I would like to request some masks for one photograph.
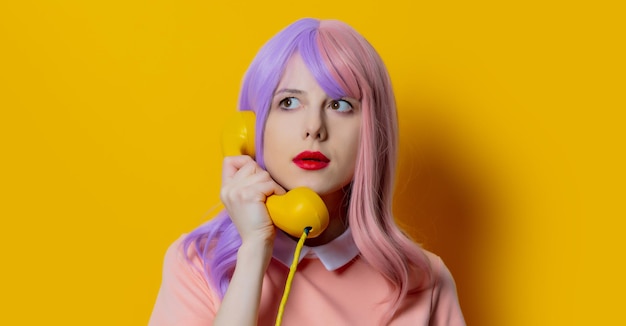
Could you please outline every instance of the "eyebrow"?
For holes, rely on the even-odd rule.
[[[306,92],[302,90],[296,89],[292,89],[285,88],[278,90],[274,93],[274,97],[275,96],[282,93],[300,94],[306,94]]]

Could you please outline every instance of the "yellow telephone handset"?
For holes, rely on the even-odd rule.
[[[271,219],[278,228],[297,238],[301,236],[305,228],[311,228],[307,237],[312,238],[319,236],[329,224],[329,215],[323,200],[311,189],[304,187],[299,187],[291,190],[283,195],[274,195],[266,198],[266,206]],[[255,121],[255,114],[251,111],[239,111],[232,120],[228,121],[222,134],[222,150],[224,156],[247,155],[255,157],[254,139]]]

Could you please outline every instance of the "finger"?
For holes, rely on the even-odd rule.
[[[268,173],[261,169],[253,160],[242,167],[232,176],[225,179],[229,182],[239,183],[244,185],[249,184],[256,182],[264,181],[265,178],[270,179]]]
[[[234,191],[240,194],[257,194],[253,197],[264,202],[266,196],[275,195],[273,194],[281,195],[287,192],[280,186],[280,185],[273,180],[267,171],[261,170],[253,174],[248,173],[256,167],[246,165],[239,170],[236,175],[231,178],[228,183],[223,185],[222,189],[227,193]],[[244,195],[245,198],[249,196]]]
[[[273,180],[269,179],[271,180],[264,181],[266,182],[259,183],[259,187],[258,189],[267,197],[271,196],[272,195],[282,195],[286,193],[286,191],[279,185]]]
[[[286,190],[275,181],[267,171],[263,170],[257,165],[255,164],[255,170],[254,174],[247,174],[245,170],[252,169],[246,165],[238,172],[236,177],[232,180],[240,181],[252,187],[254,184],[261,183],[268,185],[270,187],[265,187],[263,193],[267,196],[274,194],[278,195],[282,195],[286,193]],[[239,177],[241,174],[241,178]]]
[[[250,156],[244,155],[239,156],[229,156],[224,158],[222,168],[222,180],[228,179],[235,175],[239,170],[247,164],[254,161]]]
[[[275,185],[274,190],[274,194],[278,195],[282,195],[286,194],[287,191],[281,186],[278,183],[274,182]]]
[[[230,179],[234,182],[239,182],[243,184],[251,184],[268,181],[269,180],[274,180],[270,176],[268,172],[262,169],[254,163],[255,164],[248,164],[243,167]]]

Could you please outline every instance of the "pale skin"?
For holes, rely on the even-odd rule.
[[[332,99],[325,93],[305,66],[297,53],[289,62],[274,95],[265,130],[264,154],[267,171],[263,170],[250,156],[238,156],[226,157],[223,162],[221,198],[242,240],[233,277],[216,316],[214,325],[257,325],[263,277],[271,259],[274,240],[277,231],[267,212],[265,201],[268,196],[284,194],[286,190],[299,186],[309,187],[320,195],[328,208],[330,216],[330,225],[319,237],[307,240],[307,245],[313,246],[327,243],[345,232],[344,220],[346,215],[344,189],[353,178],[361,125],[360,102],[352,98]],[[319,151],[331,160],[326,168],[313,171],[301,169],[291,161],[302,151]]]

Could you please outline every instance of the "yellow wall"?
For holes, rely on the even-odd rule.
[[[0,5],[0,176],[1,324],[146,325],[159,284],[162,255],[170,242],[207,219],[218,198],[220,159],[218,136],[224,117],[234,110],[242,74],[262,43],[281,28],[299,17],[341,18],[363,33],[381,53],[392,75],[400,109],[402,153],[396,205],[398,215],[413,235],[444,258],[455,276],[468,323],[475,325],[557,325],[617,324],[624,321],[622,307],[625,284],[623,277],[624,179],[624,11],[609,2],[535,1],[354,1],[278,2],[202,1],[3,1]]]

